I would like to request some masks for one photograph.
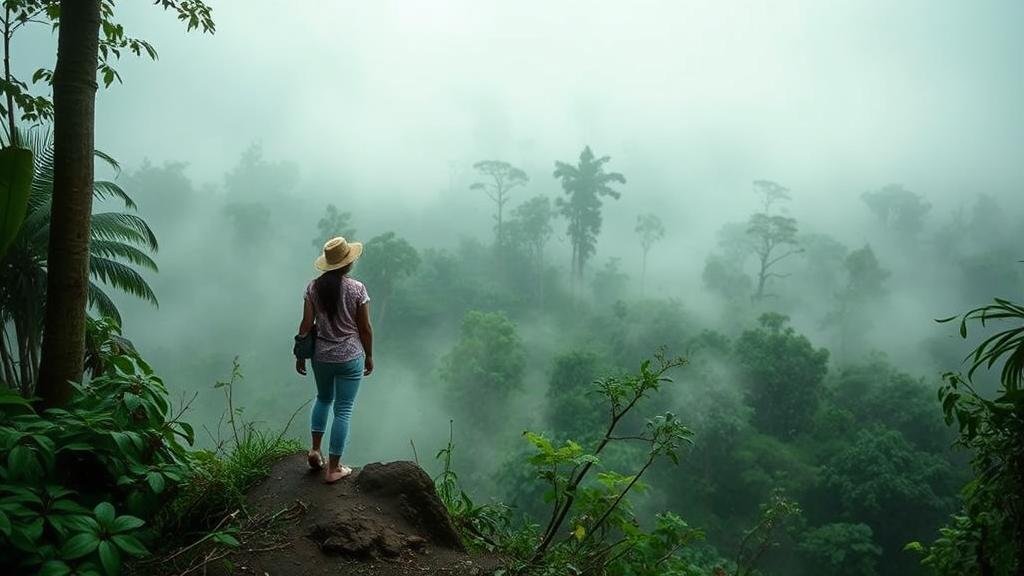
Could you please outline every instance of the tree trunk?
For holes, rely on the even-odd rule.
[[[760,269],[758,275],[758,283],[756,292],[754,296],[754,300],[760,302],[764,297],[764,292],[767,278],[768,268],[767,262],[769,252],[764,255],[760,256]]]
[[[54,186],[48,259],[47,299],[40,375],[37,391],[45,407],[59,406],[67,402],[72,390],[69,382],[81,380],[84,364],[85,318],[87,305],[90,226],[93,194],[95,97],[100,17],[100,0],[62,0],[57,59],[53,81],[54,111]]]

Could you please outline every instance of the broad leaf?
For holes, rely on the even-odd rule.
[[[101,541],[95,534],[89,533],[82,533],[74,536],[67,541],[61,549],[60,555],[63,559],[72,560],[91,554],[97,548]]]
[[[15,239],[25,217],[31,188],[34,165],[32,152],[26,149],[9,147],[0,150],[0,258],[4,255],[11,242]]]
[[[99,545],[98,549],[101,562],[107,574],[114,576],[120,574],[121,562],[121,556],[118,547],[112,543],[107,541],[102,541]]]

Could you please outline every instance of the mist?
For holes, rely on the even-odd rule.
[[[107,171],[135,200],[159,239],[158,272],[142,272],[159,300],[159,307],[112,290],[126,336],[162,376],[176,399],[198,394],[190,412],[204,446],[216,443],[223,410],[218,382],[229,378],[236,356],[243,375],[234,392],[247,417],[306,441],[313,378],[296,375],[290,349],[321,244],[342,231],[317,227],[329,205],[350,216],[351,239],[365,242],[391,231],[417,251],[418,267],[398,277],[390,294],[366,280],[375,316],[377,372],[363,381],[352,425],[349,460],[358,463],[416,458],[431,471],[452,424],[456,463],[465,482],[483,500],[500,498],[534,514],[514,459],[527,450],[523,430],[545,431],[558,439],[558,359],[574,352],[593,354],[594,377],[631,371],[661,347],[690,361],[671,373],[675,383],[648,411],[676,410],[696,433],[692,460],[657,471],[639,507],[647,513],[671,507],[695,525],[708,524],[709,542],[724,551],[734,544],[771,486],[821,496],[821,483],[829,456],[812,447],[825,415],[798,437],[755,432],[743,344],[769,328],[758,319],[775,312],[814,349],[827,349],[826,398],[851,418],[848,439],[879,425],[844,401],[859,373],[883,390],[893,381],[931,404],[942,373],[958,369],[968,349],[953,326],[934,322],[999,297],[1020,297],[1024,279],[1020,241],[1024,211],[1024,58],[1019,31],[1024,9],[1020,2],[538,2],[284,2],[231,0],[216,4],[217,34],[193,37],[147,2],[118,5],[125,27],[154,43],[160,60],[124,57],[117,66],[123,81],[97,93],[96,147],[120,161],[121,172]],[[524,171],[529,181],[511,191],[504,218],[530,198],[567,199],[554,162],[576,165],[585,146],[626,179],[602,202],[594,252],[574,281],[571,236],[556,206],[540,264],[526,245],[497,238],[494,203],[472,184],[488,181],[473,164],[498,159]],[[963,455],[951,450],[938,405],[914,421],[941,439],[936,446],[910,443],[949,471],[932,486],[936,504],[898,535],[879,529],[877,512],[811,511],[808,524],[866,523],[884,543],[879,574],[916,573],[894,542],[928,538],[947,514],[966,469]],[[499,315],[513,326],[523,368],[492,422],[475,421],[473,404],[490,402],[493,390],[455,385],[452,364],[467,362],[465,322],[472,311]],[[748,229],[757,212],[795,220],[794,242],[780,248],[762,294],[755,294],[759,267]],[[727,456],[770,480],[722,481],[736,509],[715,508],[711,488],[693,488],[703,459]],[[54,61],[55,37],[44,27],[18,39],[16,65],[23,76]],[[906,191],[924,207],[912,222],[871,208],[870,193]],[[861,298],[850,255],[868,246],[876,264],[873,288]],[[665,229],[645,255],[636,227],[640,215],[655,214]],[[803,573],[792,543],[770,561],[767,573]],[[767,206],[759,180],[779,183],[789,197]],[[916,439],[913,421],[900,434]],[[738,433],[721,432],[735,418]]]

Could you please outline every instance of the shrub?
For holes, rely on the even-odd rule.
[[[154,535],[145,526],[186,475],[189,456],[185,445],[194,442],[193,427],[180,420],[181,412],[173,413],[164,384],[147,363],[128,349],[106,347],[116,352],[103,356],[96,374],[87,384],[75,384],[73,397],[66,407],[39,412],[12,390],[0,391],[0,525],[0,570],[39,571],[44,574],[118,574],[124,556],[139,557],[148,553],[143,543]]]

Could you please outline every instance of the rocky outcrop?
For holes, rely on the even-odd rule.
[[[325,485],[320,474],[308,470],[304,454],[296,454],[277,462],[266,481],[251,492],[247,499],[250,514],[272,516],[284,509],[301,510],[267,532],[274,543],[246,542],[230,560],[237,573],[276,574],[335,574],[340,573],[385,576],[407,574],[486,575],[500,565],[499,558],[489,555],[471,555],[465,550],[429,475],[414,462],[371,463],[335,484]]]

